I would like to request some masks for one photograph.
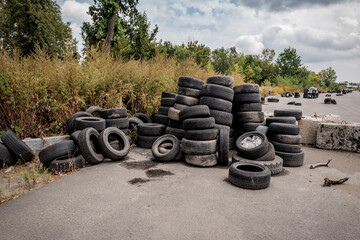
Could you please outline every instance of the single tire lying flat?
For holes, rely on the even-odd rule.
[[[270,97],[266,100],[269,102],[279,102],[279,99],[278,98]]]
[[[47,147],[39,152],[39,158],[42,163],[47,163],[52,161],[56,159],[57,158],[64,156],[69,157],[73,156],[77,148],[74,141],[72,140],[67,140],[59,142]]]
[[[222,166],[228,166],[229,162],[229,134],[230,134],[229,130],[224,129],[220,129],[219,131],[218,146],[218,164]]]
[[[75,119],[75,129],[78,130],[83,130],[83,129],[91,127],[95,129],[100,132],[106,128],[106,123],[105,119],[101,118],[93,117],[79,117]]]
[[[114,109],[109,109],[103,110],[98,113],[100,113],[100,117],[105,119],[118,118],[123,118],[127,117],[127,109],[125,108],[112,108]]]
[[[260,103],[238,103],[233,106],[233,112],[249,112],[247,111],[254,112],[261,112],[262,110],[262,104]]]
[[[246,163],[238,162],[232,164],[229,169],[229,182],[236,186],[243,188],[256,190],[261,189],[267,188],[270,184],[271,174],[270,169],[262,165],[253,163]]]
[[[269,125],[269,129],[268,132],[272,134],[279,134],[294,135],[298,135],[299,133],[299,127],[300,126],[291,124],[283,123],[272,123]]]
[[[290,167],[298,167],[303,165],[304,159],[304,152],[302,151],[299,153],[289,153],[277,151],[275,153],[283,159],[283,166]]]
[[[75,119],[79,117],[92,117],[92,114],[85,112],[78,112],[74,114],[70,116],[70,117],[67,122],[67,130],[69,135],[71,135],[75,130]]]
[[[182,121],[189,118],[203,118],[210,117],[210,111],[208,106],[204,105],[195,105],[197,106],[192,106],[180,111],[179,114],[179,120]]]
[[[255,84],[242,84],[234,86],[234,92],[237,93],[241,94],[244,93],[259,93],[260,89],[259,90],[259,85]]]
[[[4,167],[3,166],[3,161],[6,165],[10,166],[16,164],[18,159],[16,155],[9,150],[3,143],[0,143],[0,168]]]
[[[220,76],[213,76],[208,78],[207,80],[207,84],[213,84],[220,85],[228,87],[232,87],[232,86],[234,82],[234,78],[231,76],[222,76],[218,75]]]
[[[169,119],[167,115],[155,114],[154,117],[154,121],[152,122],[156,123],[161,124],[166,126],[168,123]]]
[[[174,106],[175,109],[179,110],[183,110],[188,107],[190,106],[188,106],[183,104],[175,103]]]
[[[163,91],[161,95],[161,98],[175,98],[176,96],[176,94],[174,93],[169,92],[165,91]]]
[[[85,160],[81,154],[77,154],[76,156],[72,157],[65,156],[57,158],[49,163],[49,164],[48,168],[53,171],[56,172],[66,172],[71,171],[75,169],[83,168],[85,165]]]
[[[97,130],[93,128],[86,128],[80,132],[78,139],[80,153],[88,163],[95,164],[97,164],[103,162],[104,158],[101,152],[101,150],[98,141],[99,134]]]
[[[296,120],[301,120],[302,116],[302,111],[297,109],[275,109],[274,112],[274,116],[291,116],[296,118]]]
[[[181,95],[178,94],[175,99],[175,101],[176,103],[185,105],[190,106],[197,105],[199,101],[199,99],[187,96]]]
[[[161,106],[169,107],[173,107],[175,103],[175,100],[176,96],[175,98],[162,98],[161,101]]]
[[[125,118],[119,118],[109,119],[105,119],[106,124],[106,128],[113,127],[119,128],[121,129],[125,129],[129,128],[129,120],[126,116]]]
[[[231,112],[232,110],[232,102],[230,101],[218,98],[204,96],[200,98],[199,104],[208,106],[211,109],[228,112]]]
[[[215,124],[215,120],[213,117],[210,117],[206,118],[189,118],[183,121],[182,125],[184,130],[197,130],[214,128]]]
[[[166,115],[167,116],[168,115],[169,107],[160,106],[159,109],[158,113],[162,115]]]
[[[201,96],[201,91],[197,89],[184,87],[178,87],[178,94],[187,96],[191,97],[198,98]]]
[[[261,97],[259,93],[238,93],[234,95],[233,104],[236,105],[238,103],[260,103],[261,101]]]
[[[166,128],[163,124],[153,123],[146,123],[142,124],[139,124],[137,127],[137,131],[138,135],[147,136],[160,136],[164,134],[166,129]]]
[[[295,117],[269,117],[267,118],[266,119],[266,124],[268,127],[271,123],[275,122],[280,123],[297,124],[295,123],[297,122]]]
[[[216,154],[200,155],[192,155],[186,154],[185,157],[185,162],[191,165],[195,166],[204,167],[208,167],[215,166],[217,163],[217,158]]]
[[[1,136],[1,140],[6,147],[18,158],[22,160],[23,162],[27,162],[31,161],[33,157],[33,153],[31,149],[14,133],[10,130],[8,130]]]
[[[291,153],[298,153],[302,152],[301,147],[302,149],[302,145],[300,144],[289,144],[277,142],[275,141],[271,141],[271,142],[274,146],[276,151]]]
[[[256,159],[263,156],[268,152],[269,148],[268,140],[266,136],[263,134],[259,132],[249,132],[239,136],[239,137],[236,141],[236,149],[238,153],[239,156],[249,159]],[[257,146],[250,148],[246,148],[242,146],[242,142],[248,137],[253,138],[253,137],[257,137],[261,139],[261,143]]]
[[[233,121],[233,115],[230,113],[222,111],[214,110],[210,109],[210,115],[215,119],[215,123],[218,124],[222,125],[231,126]]]
[[[180,112],[181,111],[173,107],[170,107],[169,110],[168,114],[168,118],[175,121],[180,121],[179,114]]]
[[[128,137],[119,129],[114,127],[109,127],[102,131],[98,138],[100,149],[104,157],[108,158],[112,160],[120,160],[122,159],[129,153],[130,149],[130,145]],[[118,149],[114,149],[111,145],[109,139],[110,137],[114,138],[118,141],[118,145],[122,147]]]
[[[187,130],[186,129],[184,138],[191,140],[201,140],[199,141],[206,140],[212,140],[217,139],[218,134],[219,130],[215,128],[211,129],[195,130]]]
[[[239,112],[235,113],[235,118],[237,123],[263,123],[264,121],[264,113],[262,112]]]
[[[281,173],[283,169],[283,159],[280,157],[276,155],[274,159],[270,161],[263,161],[249,160],[241,157],[236,154],[235,153],[232,157],[232,163],[238,162],[247,163],[254,163],[262,165],[269,168],[271,175],[275,175]]]
[[[182,150],[185,154],[196,155],[204,155],[215,154],[217,149],[217,141],[215,140],[198,141],[190,140],[183,138],[182,141]]]
[[[160,137],[153,143],[152,148],[152,152],[153,156],[156,160],[166,162],[170,161],[175,160],[178,155],[180,151],[180,143],[177,137],[173,135],[169,134],[167,134]],[[165,143],[170,143],[170,147],[169,151],[164,152],[160,152],[159,149],[160,145],[164,144]]]
[[[203,82],[202,80],[190,77],[181,76],[178,80],[178,86],[183,87],[193,88],[196,89],[201,90],[201,88],[204,84],[204,80]]]
[[[301,135],[294,135],[276,134],[268,134],[268,138],[272,141],[275,141],[280,143],[291,144],[300,144],[302,139]]]
[[[204,84],[201,90],[201,95],[204,96],[208,96],[212,97],[219,98],[229,101],[233,102],[234,93],[233,89],[224,86],[212,84]]]

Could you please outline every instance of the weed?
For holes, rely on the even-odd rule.
[[[39,175],[40,177],[40,174],[36,171],[34,167],[30,170],[32,171],[32,176],[31,177],[33,181],[33,186],[37,185],[36,184],[36,180]]]
[[[28,185],[29,189],[31,186],[30,182],[30,178],[29,174],[27,170],[25,170],[25,172],[23,174],[24,179],[25,183]]]
[[[3,191],[0,187],[0,198],[1,198],[3,194]]]

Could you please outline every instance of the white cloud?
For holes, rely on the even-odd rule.
[[[247,35],[239,36],[236,40],[236,47],[237,47],[239,51],[244,51],[250,54],[257,54],[261,53],[264,48],[264,44],[262,42],[262,34],[258,34],[256,35]]]
[[[79,22],[90,21],[91,19],[91,17],[87,14],[90,4],[83,2],[85,3],[81,3],[74,0],[66,0],[63,4],[62,6],[61,4],[62,13],[65,18],[69,18],[73,20],[74,21],[81,21]]]

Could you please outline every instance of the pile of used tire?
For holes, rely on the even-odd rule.
[[[232,107],[233,103],[234,91],[232,87],[234,81],[233,77],[229,76],[212,76],[207,79],[207,84],[203,85],[201,92],[201,96],[199,104],[208,106],[210,110],[210,114],[215,120],[216,125],[215,127],[219,129],[223,129],[225,135],[226,133],[230,143],[230,137],[232,137],[231,141],[233,145],[234,139],[234,131],[229,130],[233,122]],[[228,165],[223,161],[219,161],[219,165]]]
[[[14,133],[10,130],[8,130],[1,136],[0,149],[0,167],[1,169],[4,165],[9,166],[11,166],[17,163],[19,158],[22,162],[30,162],[34,156],[32,150]]]
[[[181,122],[182,120],[183,127],[185,130],[185,135],[181,143],[182,150],[185,155],[185,159],[186,163],[197,166],[206,167],[213,166],[217,164],[217,154],[216,156],[217,145],[218,129],[215,128],[215,119],[212,117],[210,117],[210,112],[209,108],[205,105],[198,105],[190,107],[180,111],[179,116]]]
[[[266,119],[266,123],[269,127],[267,134],[269,140],[273,145],[275,149],[275,154],[279,156],[283,159],[283,165],[289,167],[298,167],[303,165],[304,159],[304,152],[302,151],[301,138],[299,134],[299,127],[297,124],[297,120],[301,120],[302,114],[302,110],[290,109],[286,109],[282,110],[274,110],[274,117],[270,117]]]
[[[190,106],[198,105],[200,96],[200,91],[203,85],[204,85],[204,81],[194,78],[181,76],[178,80],[178,92],[175,98],[174,103],[175,101],[174,107],[170,107],[168,113],[169,123],[168,121],[168,126],[165,133],[175,135],[180,141],[184,136],[185,132],[182,128],[182,124],[179,118],[180,111]]]
[[[261,98],[259,92],[259,86],[255,84],[242,84],[234,87],[235,94],[233,103],[234,125],[235,130],[238,135],[239,136],[247,132],[253,131],[260,125],[264,125],[264,114],[262,110]]]
[[[169,109],[170,107],[174,107],[176,94],[164,91],[161,96],[161,105],[160,105],[158,113],[155,114],[153,118],[153,122],[155,123],[159,123],[164,125],[167,126],[169,121],[168,114]]]
[[[137,134],[135,142],[136,145],[142,148],[151,148],[153,144],[160,136],[164,135],[166,130],[166,126],[162,124],[156,123],[145,123],[137,125]]]
[[[113,108],[115,109],[110,109],[102,110],[99,112],[101,118],[105,119],[106,124],[106,128],[111,127],[115,127],[119,129],[125,133],[126,134],[128,133],[129,121],[127,117],[127,109],[125,108]],[[100,132],[101,131],[93,126],[96,129]],[[78,121],[78,119],[75,120]]]

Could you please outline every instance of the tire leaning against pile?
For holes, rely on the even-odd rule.
[[[114,127],[109,127],[100,133],[98,141],[99,143],[100,149],[105,158],[109,158],[113,160],[121,160],[129,153],[130,149],[130,145],[128,137],[119,129]],[[119,142],[119,145],[123,147],[122,148],[118,150],[114,149],[111,145],[109,141],[109,136],[115,137]]]
[[[34,156],[32,151],[17,135],[10,130],[8,130],[1,136],[1,140],[6,147],[15,155],[21,160],[26,162],[30,162]]]
[[[175,160],[178,155],[180,151],[180,143],[177,137],[173,135],[169,134],[165,134],[157,139],[153,144],[151,150],[152,148],[152,153],[155,159],[159,161],[165,162]],[[159,146],[164,143],[168,143],[167,142],[171,143],[172,147],[169,151],[165,153],[161,153],[159,150]]]

